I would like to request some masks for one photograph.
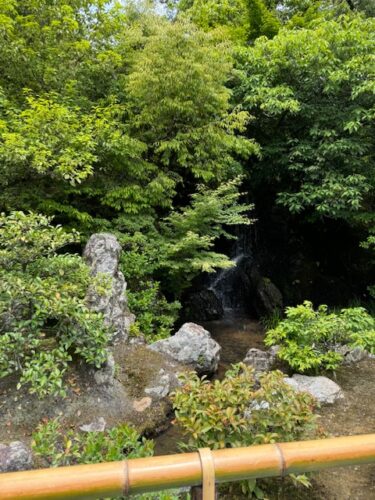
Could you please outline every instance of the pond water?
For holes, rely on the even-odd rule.
[[[375,433],[375,359],[369,359],[354,365],[342,367],[336,374],[336,382],[343,388],[345,399],[334,404],[323,407],[319,410],[320,418],[320,423],[328,436],[339,436]],[[270,496],[268,500],[375,500],[375,465],[363,465],[359,466],[340,468],[312,474],[312,486],[309,490],[291,487],[288,482],[279,482],[278,491]],[[230,317],[222,320],[205,323],[204,327],[211,333],[213,338],[222,346],[221,359],[217,377],[222,378],[226,370],[231,364],[243,360],[248,350],[253,347],[264,349],[263,339],[265,333],[258,321],[243,317]],[[182,440],[181,435],[175,427],[171,426],[168,430],[156,439],[156,455],[178,453],[178,442]]]

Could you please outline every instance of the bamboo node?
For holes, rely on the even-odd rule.
[[[280,473],[281,477],[285,477],[287,474],[287,468],[285,459],[281,446],[277,443],[274,444],[274,445],[277,451],[278,457],[279,457],[280,467]]]
[[[123,462],[124,468],[124,478],[123,495],[126,499],[129,495],[129,491],[130,487],[129,482],[129,467],[128,460],[124,460]]]
[[[215,500],[215,468],[213,456],[211,450],[208,448],[204,448],[202,449],[198,449],[201,464],[202,476],[202,480],[203,500]]]

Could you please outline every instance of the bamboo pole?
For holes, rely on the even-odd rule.
[[[184,486],[193,486],[201,484],[203,475],[200,454],[196,452],[175,455],[133,459],[126,461],[9,473],[0,474],[0,500],[41,500],[99,498],[140,493]],[[375,434],[367,435],[344,437],[310,441],[263,445],[244,448],[217,450],[212,451],[216,482],[226,482],[246,479],[267,477],[321,470],[331,467],[369,463],[375,463]]]

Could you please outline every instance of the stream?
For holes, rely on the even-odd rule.
[[[327,436],[339,436],[375,433],[375,359],[368,359],[354,365],[342,367],[336,374],[336,381],[342,388],[346,398],[332,405],[323,406],[319,411],[320,423]],[[309,489],[291,486],[289,481],[280,481],[277,487],[278,491],[269,497],[269,500],[375,500],[375,465],[362,465],[360,466],[339,468],[313,474],[311,478],[312,485]],[[228,367],[232,364],[243,360],[248,350],[253,347],[263,349],[264,330],[258,321],[237,315],[220,320],[203,323],[204,327],[209,331],[214,339],[222,346],[221,359],[217,377],[222,378]],[[155,455],[178,453],[178,442],[182,440],[181,434],[173,425],[156,439]]]

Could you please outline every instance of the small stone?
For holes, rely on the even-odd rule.
[[[270,403],[266,401],[259,401],[261,402],[255,401],[251,401],[253,402],[249,405],[248,409],[246,409],[244,414],[245,418],[249,418],[251,417],[251,413],[254,411],[268,410],[270,407]]]
[[[262,372],[266,372],[271,370],[274,363],[275,356],[271,352],[267,351],[263,351],[255,348],[251,348],[247,353],[245,358],[244,363],[253,367],[256,373]]]
[[[138,412],[142,412],[144,411],[151,406],[152,402],[152,399],[149,397],[145,397],[139,400],[135,400],[133,403],[133,406],[134,410]]]
[[[331,404],[340,399],[344,398],[343,392],[339,385],[326,377],[320,376],[315,377],[302,375],[298,374],[294,374],[292,378],[285,378],[284,381],[297,391],[300,392],[306,392],[312,395],[319,403],[326,404]]]
[[[7,472],[27,470],[32,468],[33,464],[33,459],[31,450],[23,443],[19,441],[14,441],[8,445],[0,444],[0,472]]]
[[[90,423],[81,426],[78,428],[84,432],[102,432],[105,430],[106,426],[107,425],[105,420],[102,416]]]
[[[157,385],[145,389],[145,393],[150,396],[156,399],[161,399],[167,396],[170,390],[170,378],[168,374],[165,374],[160,377],[157,381]],[[164,369],[161,369],[159,373],[160,375],[160,372],[164,373]]]

